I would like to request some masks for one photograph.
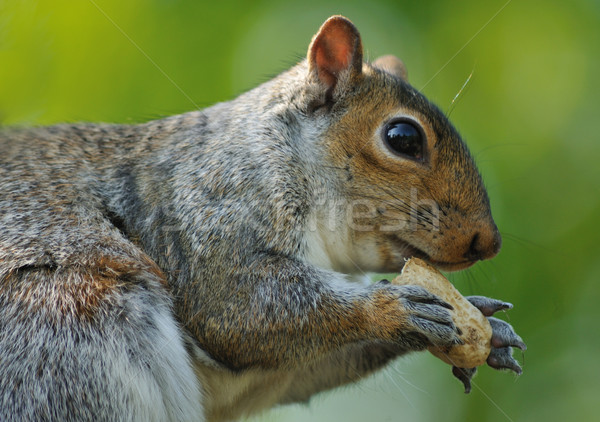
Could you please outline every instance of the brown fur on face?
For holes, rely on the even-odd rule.
[[[491,215],[488,198],[480,176],[462,140],[443,114],[405,81],[398,77],[365,63],[360,81],[351,95],[344,99],[346,111],[336,124],[329,130],[326,144],[335,167],[349,169],[350,176],[344,185],[345,193],[350,200],[349,207],[359,214],[350,230],[350,235],[356,248],[374,247],[378,254],[378,263],[362,263],[369,269],[375,271],[398,271],[403,265],[405,257],[419,256],[444,269],[451,270],[466,268],[478,260],[490,258],[499,251],[500,237]],[[386,146],[382,137],[385,124],[398,117],[411,120],[421,127],[426,139],[424,161],[420,162],[399,156]]]

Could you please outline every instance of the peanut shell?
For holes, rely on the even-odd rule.
[[[406,263],[400,275],[393,280],[391,284],[404,285],[418,285],[423,287],[451,305],[454,309],[450,311],[455,324],[463,333],[459,336],[465,344],[446,347],[432,347],[428,349],[432,354],[448,364],[461,368],[474,368],[484,364],[491,350],[492,329],[489,322],[482,313],[460,294],[452,284],[436,269],[419,258],[411,258]]]

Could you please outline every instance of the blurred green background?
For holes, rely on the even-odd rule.
[[[504,247],[498,258],[451,277],[463,294],[484,294],[513,302],[516,308],[506,315],[530,347],[526,354],[516,353],[526,372],[520,377],[481,368],[472,393],[466,396],[446,365],[424,352],[400,359],[387,370],[359,384],[316,397],[310,405],[279,408],[252,421],[440,421],[596,421],[600,412],[600,248],[598,222],[600,215],[600,141],[598,134],[600,79],[600,4],[597,0],[467,1],[306,0],[297,2],[219,0],[215,2],[163,0],[0,0],[0,124],[12,125],[46,124],[69,121],[139,122],[228,100],[290,66],[303,56],[312,35],[328,15],[341,13],[351,18],[360,30],[368,59],[393,52],[406,62],[411,82],[448,113],[469,144],[486,180],[495,216],[504,237]],[[452,100],[472,73],[471,79],[453,106]]]

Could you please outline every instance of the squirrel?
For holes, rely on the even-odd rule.
[[[103,124],[64,124],[45,127],[3,129],[0,138],[0,420],[228,421],[282,404],[308,401],[314,394],[362,379],[405,353],[458,343],[457,331],[445,302],[421,287],[366,281],[365,272],[399,272],[407,257],[419,257],[442,270],[456,271],[498,254],[501,243],[484,184],[468,149],[444,114],[408,83],[404,64],[393,55],[364,63],[361,37],[354,24],[340,15],[327,19],[309,44],[307,58],[273,79],[232,100],[200,110],[135,125]],[[510,350],[513,329],[498,335],[495,348]],[[515,369],[510,352],[502,352],[493,367]]]

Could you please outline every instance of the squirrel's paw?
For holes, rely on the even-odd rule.
[[[444,301],[421,286],[411,285],[394,286],[399,295],[399,299],[407,315],[406,320],[409,326],[402,330],[406,333],[400,340],[410,350],[420,350],[430,346],[445,346],[463,344],[459,337],[460,331],[455,325],[449,310],[453,309],[451,305]]]
[[[511,325],[506,322],[490,316],[496,312],[503,310],[507,310],[512,308],[512,304],[498,300],[480,296],[470,296],[465,298],[483,313],[487,318],[492,328],[491,350],[487,360],[487,364],[494,369],[508,369],[520,375],[522,370],[519,364],[512,356],[512,347],[516,347],[525,351],[527,347],[519,335],[517,335]],[[465,385],[465,394],[471,391],[471,380],[476,372],[477,368],[461,368],[453,367],[453,374]]]

